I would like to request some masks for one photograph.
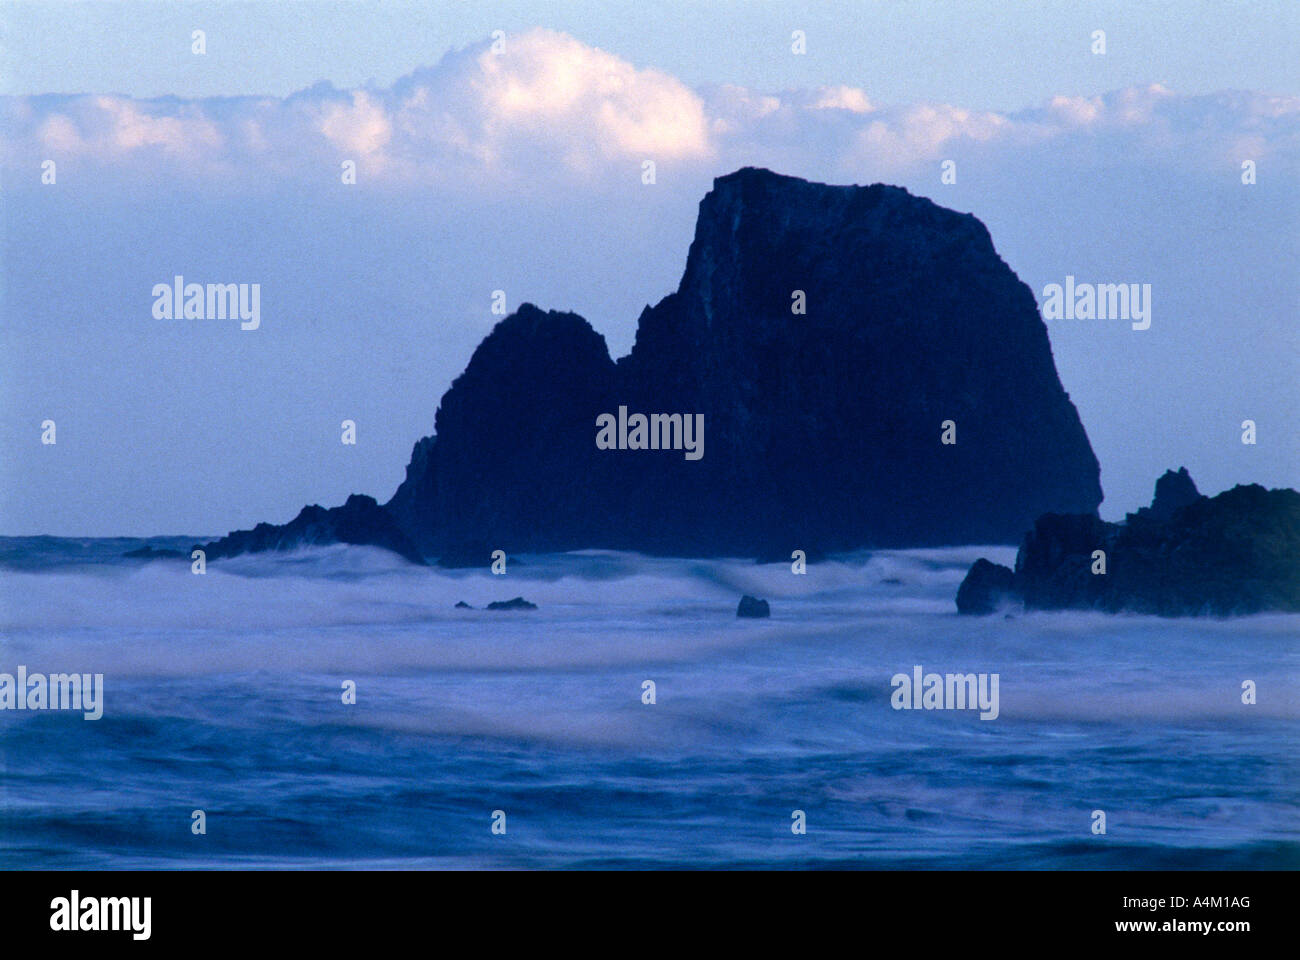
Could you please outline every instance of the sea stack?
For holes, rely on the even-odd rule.
[[[702,202],[679,289],[642,312],[631,354],[613,362],[602,336],[578,315],[523,305],[493,329],[445,394],[434,417],[435,433],[416,443],[405,479],[384,510],[421,555],[457,565],[486,545],[512,553],[610,547],[666,555],[762,557],[868,548],[1016,542],[1046,512],[1094,515],[1102,498],[1098,465],[1074,406],[1061,386],[1033,293],[998,255],[981,221],[891,186],[829,186],[747,167],[717,180]],[[600,449],[597,421],[622,409],[703,419],[703,454],[692,460],[679,449]]]

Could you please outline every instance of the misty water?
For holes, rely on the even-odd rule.
[[[605,551],[511,558],[506,575],[415,567],[382,550],[339,546],[215,561],[198,577],[186,560],[138,561],[120,557],[139,541],[0,537],[0,671],[104,673],[104,717],[69,711],[0,711],[0,866],[7,868],[330,867],[596,867],[1271,868],[1300,866],[1300,791],[1295,748],[1300,727],[1299,616],[1264,615],[1228,620],[1043,613],[958,617],[952,598],[969,563],[979,555],[1010,564],[1015,551],[1001,547],[859,553],[792,573],[789,564],[651,558]],[[891,677],[914,669],[999,674],[999,717],[983,721],[976,710],[893,710]],[[738,620],[736,602],[746,592],[771,601],[770,620]],[[539,605],[530,613],[454,609],[518,595]],[[1255,681],[1258,703],[1242,704],[1242,681]],[[206,812],[206,835],[191,832],[193,810]],[[792,833],[792,811],[805,812],[807,834]],[[1106,812],[1106,834],[1093,834],[1094,810]],[[492,834],[494,810],[505,811],[506,833]],[[343,682],[356,682],[356,704],[343,704]],[[654,680],[656,703],[642,703],[643,681]],[[152,542],[185,550],[197,537]]]

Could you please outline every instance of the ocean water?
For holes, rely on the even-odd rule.
[[[1300,868],[1300,667],[1297,616],[1178,620],[1072,612],[957,617],[952,597],[975,556],[1009,563],[1015,552],[1001,546],[849,555],[794,576],[788,564],[654,558],[600,551],[512,558],[506,575],[415,568],[380,550],[339,546],[213,562],[197,577],[186,562],[121,559],[138,541],[0,538],[0,671],[104,673],[104,716],[95,722],[69,711],[0,711],[0,868],[921,868],[1136,869]],[[999,717],[983,721],[975,710],[893,710],[891,677],[920,665],[927,671],[999,674]],[[770,620],[737,620],[734,608],[744,592],[770,600]],[[453,609],[520,595],[540,606],[530,613]],[[1258,703],[1241,703],[1242,681],[1255,681]],[[192,811],[205,811],[207,834],[191,833]],[[1093,835],[1093,810],[1106,811],[1106,835]],[[792,833],[792,811],[804,811],[807,834]],[[642,703],[642,681],[655,681],[656,703]],[[343,682],[356,683],[356,704],[342,703]],[[491,832],[496,810],[505,811],[505,834]]]

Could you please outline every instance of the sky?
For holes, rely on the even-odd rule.
[[[640,67],[654,67],[689,83],[732,83],[761,90],[846,83],[867,89],[878,102],[894,104],[928,100],[1000,110],[1024,109],[1057,94],[1089,95],[1157,81],[1189,95],[1241,88],[1297,93],[1295,41],[1300,31],[1300,5],[1287,0],[1240,3],[1219,0],[1051,2],[1047,0],[847,0],[661,0],[650,5],[611,0],[384,2],[185,3],[39,2],[0,5],[5,64],[0,93],[118,93],[138,97],[255,94],[285,96],[326,79],[340,87],[385,86],[453,49],[473,44],[499,30],[511,33],[542,25],[571,35]],[[193,29],[204,29],[211,41],[204,62],[191,57],[188,39]],[[800,59],[783,55],[795,28],[809,36],[809,54]],[[1085,42],[1095,28],[1108,32],[1106,60],[1094,59]]]
[[[1103,516],[1114,520],[1147,501],[1160,472],[1185,464],[1207,494],[1244,482],[1297,487],[1300,158],[1300,4],[809,3],[305,3],[0,5],[0,450],[0,535],[206,535],[292,517],[304,503],[339,504],[353,491],[387,499],[402,478],[413,442],[432,431],[437,401],[493,324],[492,296],[581,313],[605,336],[615,357],[629,350],[640,310],[677,287],[699,202],[715,177],[750,164],[830,183],[894,183],[984,221],[1001,256],[1038,295],[1063,280],[1152,284],[1152,327],[1138,332],[1121,320],[1048,321],[1057,366],[1102,464]],[[237,321],[156,319],[152,289],[179,274],[194,282],[259,282],[262,326],[244,332]],[[357,445],[339,443],[343,419],[357,423]],[[1241,443],[1243,420],[1257,422],[1257,444]],[[56,421],[57,443],[40,443],[44,420]],[[646,159],[656,162],[655,184],[641,181]],[[1105,30],[1105,53],[1094,53],[1094,30]],[[807,52],[793,52],[793,31],[803,31]]]

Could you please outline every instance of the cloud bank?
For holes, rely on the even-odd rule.
[[[45,159],[127,176],[241,177],[335,178],[344,160],[356,163],[358,182],[394,187],[438,185],[478,189],[495,184],[638,177],[644,159],[663,167],[726,169],[755,162],[793,171],[809,167],[853,181],[895,175],[971,151],[1089,153],[1099,150],[1208,170],[1279,159],[1291,169],[1300,153],[1300,98],[1241,91],[1187,98],[1158,84],[1091,97],[1059,96],[1035,109],[1007,114],[948,104],[876,105],[868,92],[849,85],[773,93],[720,84],[695,89],[658,70],[644,69],[564,34],[539,28],[456,51],[384,89],[340,90],[323,83],[285,98],[135,99],[105,95],[7,97],[0,100],[0,161],[11,178],[35,177]]]

